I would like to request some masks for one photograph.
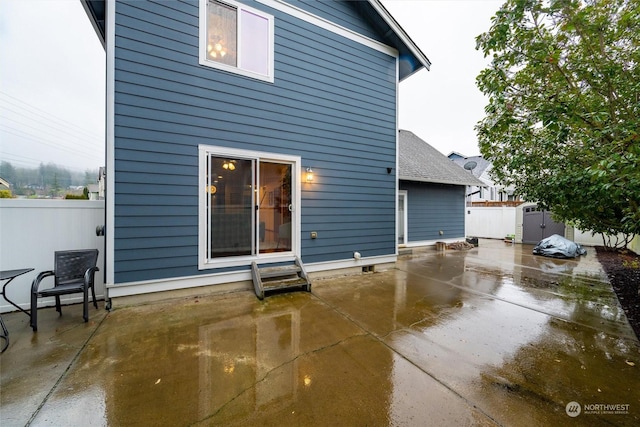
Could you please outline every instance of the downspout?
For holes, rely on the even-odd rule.
[[[106,127],[105,162],[106,183],[105,188],[105,222],[106,226],[104,256],[105,277],[104,281],[105,289],[105,306],[107,310],[111,310],[112,304],[109,295],[109,288],[114,282],[114,270],[113,265],[115,211],[114,204],[115,179],[114,130],[115,121],[114,117],[115,91],[115,18],[116,0],[105,0],[105,18],[106,72]]]

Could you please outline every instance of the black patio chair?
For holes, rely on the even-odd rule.
[[[93,299],[93,305],[98,308],[95,295],[94,282],[95,272],[100,270],[97,266],[98,249],[86,250],[56,251],[54,255],[54,270],[39,273],[32,283],[31,296],[30,324],[34,332],[37,331],[37,299],[54,296],[56,301],[56,310],[61,314],[60,296],[83,292],[83,321],[88,322],[88,293],[90,288]],[[54,288],[38,289],[42,280],[50,276],[54,276]]]

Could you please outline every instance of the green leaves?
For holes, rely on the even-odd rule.
[[[640,233],[640,141],[640,69],[640,0],[508,0],[494,16],[490,30],[476,38],[477,48],[492,59],[491,65],[477,75],[477,87],[489,97],[485,118],[476,125],[481,152],[494,166],[494,176],[504,184],[514,184],[519,193],[552,209],[558,218],[597,232],[635,234]]]

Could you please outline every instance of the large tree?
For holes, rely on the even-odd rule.
[[[476,127],[482,155],[493,163],[495,177],[504,184],[514,185],[517,192],[551,210],[558,219],[572,223],[579,228],[610,236],[622,233],[627,241],[640,230],[640,0],[507,0],[493,18],[489,31],[477,37],[477,48],[492,59],[490,65],[477,76],[477,85],[489,98],[485,117]]]

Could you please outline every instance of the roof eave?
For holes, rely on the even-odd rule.
[[[104,49],[106,49],[105,38],[105,0],[79,0],[88,17]]]
[[[402,42],[406,45],[411,52],[418,60],[422,66],[403,78],[406,78],[413,74],[423,67],[430,71],[431,62],[427,57],[413,41],[404,30],[386,9],[379,0],[369,0],[369,2],[376,11],[385,21],[398,36]]]
[[[416,177],[400,175],[398,177],[399,180],[419,182],[427,183],[442,184],[452,185],[469,186],[487,187],[487,185],[479,181],[478,182],[474,181],[466,181],[462,182],[458,181],[443,180],[431,179],[420,177]]]

